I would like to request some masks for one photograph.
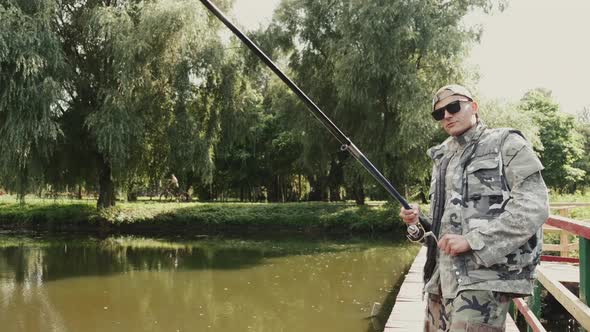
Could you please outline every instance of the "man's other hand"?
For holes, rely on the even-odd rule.
[[[452,234],[446,234],[438,240],[438,245],[439,249],[449,255],[454,256],[459,255],[472,249],[466,239],[462,235]]]

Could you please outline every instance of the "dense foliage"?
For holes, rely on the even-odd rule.
[[[521,101],[519,108],[532,118],[539,128],[539,136],[543,147],[537,149],[544,167],[543,176],[547,185],[561,192],[574,192],[577,184],[583,183],[587,171],[576,166],[588,167],[580,163],[584,154],[584,138],[576,129],[576,121],[574,117],[558,111],[560,106],[552,100],[550,92],[541,89],[537,89],[528,92]]]
[[[118,195],[133,200],[139,195],[159,196],[173,172],[180,181],[180,190],[200,200],[240,199],[245,201],[354,200],[361,205],[367,197],[380,200],[388,196],[338,145],[337,141],[304,109],[304,105],[237,40],[224,35],[225,28],[196,0],[0,0],[0,188],[20,194],[54,195],[67,192],[78,197],[97,194],[99,208],[114,206]],[[248,33],[275,60],[404,194],[414,194],[429,181],[430,164],[424,151],[445,137],[429,116],[431,95],[436,88],[447,83],[469,81],[473,75],[462,70],[463,58],[482,31],[464,25],[462,19],[472,9],[494,10],[505,3],[491,0],[444,1],[397,1],[283,0],[267,29]],[[490,103],[481,109],[491,125],[505,126],[518,124],[538,150],[546,166],[547,183],[558,190],[571,191],[590,186],[589,131],[582,121],[561,115],[547,94],[530,93],[516,107]],[[227,11],[232,3],[218,0],[215,4]]]

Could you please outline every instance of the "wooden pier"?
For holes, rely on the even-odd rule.
[[[410,268],[404,282],[401,287],[390,316],[385,326],[384,332],[390,332],[403,331],[408,332],[423,331],[424,327],[425,303],[422,298],[422,291],[423,285],[422,276],[422,272],[426,259],[426,248],[422,247]],[[519,331],[511,317],[507,316],[506,332],[517,332]]]
[[[422,300],[422,290],[423,286],[422,275],[422,270],[426,260],[426,247],[422,247],[415,259],[408,272],[397,296],[395,304],[384,328],[384,332],[403,331],[422,331],[424,326],[425,304]]]
[[[544,244],[544,251],[555,251],[560,252],[561,256],[541,256],[541,263],[537,270],[537,280],[534,293],[527,301],[521,298],[514,299],[517,314],[521,315],[527,322],[527,331],[538,332],[547,332],[539,320],[540,310],[541,288],[546,289],[574,317],[581,327],[590,331],[590,308],[587,303],[590,299],[590,223],[578,221],[561,216],[551,215],[547,220],[544,227],[545,232],[560,232],[560,243],[556,245]],[[426,248],[422,248],[415,259],[402,285],[390,316],[385,326],[384,332],[405,331],[423,331],[424,327],[425,303],[422,298],[422,271],[426,258]],[[507,316],[506,331],[519,331],[511,316]],[[579,285],[579,294],[573,294],[564,284],[573,283]],[[579,254],[579,259],[570,257],[569,252],[577,247]],[[577,236],[577,241],[570,244],[568,239],[571,234]]]

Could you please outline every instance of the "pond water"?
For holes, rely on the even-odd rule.
[[[403,242],[364,240],[326,240],[286,239],[264,240],[208,238],[182,239],[165,239],[138,237],[81,238],[63,237],[0,235],[0,329],[5,332],[72,331],[173,331],[318,331],[361,332],[374,330],[374,320],[368,319],[373,302],[383,302],[393,292],[392,287],[399,283],[417,251],[416,247]]]

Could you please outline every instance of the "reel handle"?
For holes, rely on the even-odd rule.
[[[424,243],[426,237],[431,236],[437,243],[437,239],[435,235],[430,231],[426,231],[422,224],[419,222],[415,223],[417,224],[409,225],[407,227],[407,232],[408,234],[406,236],[411,242]]]

